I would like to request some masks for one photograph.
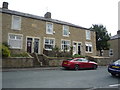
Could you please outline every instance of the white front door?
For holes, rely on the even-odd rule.
[[[77,54],[81,55],[81,43],[79,42],[74,42],[73,45],[73,55]]]
[[[77,54],[77,43],[73,43],[73,55]]]

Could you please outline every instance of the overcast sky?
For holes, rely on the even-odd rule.
[[[52,18],[64,21],[78,25],[86,28],[90,28],[92,25],[93,24],[103,24],[107,29],[108,33],[111,33],[111,35],[115,35],[117,33],[118,27],[118,3],[120,0],[0,0],[0,7],[2,7],[2,2],[6,1],[7,2],[9,3],[9,9],[22,12],[36,15],[40,16],[44,16],[44,15],[47,11],[52,13]]]

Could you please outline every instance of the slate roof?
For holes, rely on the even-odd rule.
[[[116,35],[115,35],[109,38],[112,40],[116,39],[120,39],[120,35],[118,34]]]
[[[66,25],[78,28],[87,30],[91,30],[90,29],[79,26],[74,24],[63,21],[49,18],[47,18],[39,16],[26,13],[24,13],[12,10],[0,8],[0,12],[14,15],[23,16],[24,17],[36,19],[46,21],[56,23],[64,25]]]

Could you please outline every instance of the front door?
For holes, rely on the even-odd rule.
[[[27,38],[27,52],[32,53],[32,41],[33,39],[31,38]]]
[[[81,55],[81,43],[75,42],[73,44],[73,55],[77,54]]]
[[[81,43],[78,43],[78,54],[81,55]]]
[[[77,54],[77,43],[73,43],[73,55]]]
[[[40,46],[39,48],[40,39],[34,37],[30,38],[31,37],[27,38],[27,52],[30,53],[35,53],[33,52],[38,53],[39,53],[39,50]]]
[[[38,53],[39,47],[39,39],[36,39],[35,37],[34,42],[34,52],[37,53]]]

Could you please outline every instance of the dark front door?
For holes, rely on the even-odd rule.
[[[78,54],[81,55],[81,45],[82,44],[78,43]]]
[[[34,52],[37,53],[38,53],[39,47],[39,39],[34,39]]]
[[[32,53],[32,38],[27,38],[27,52]]]

